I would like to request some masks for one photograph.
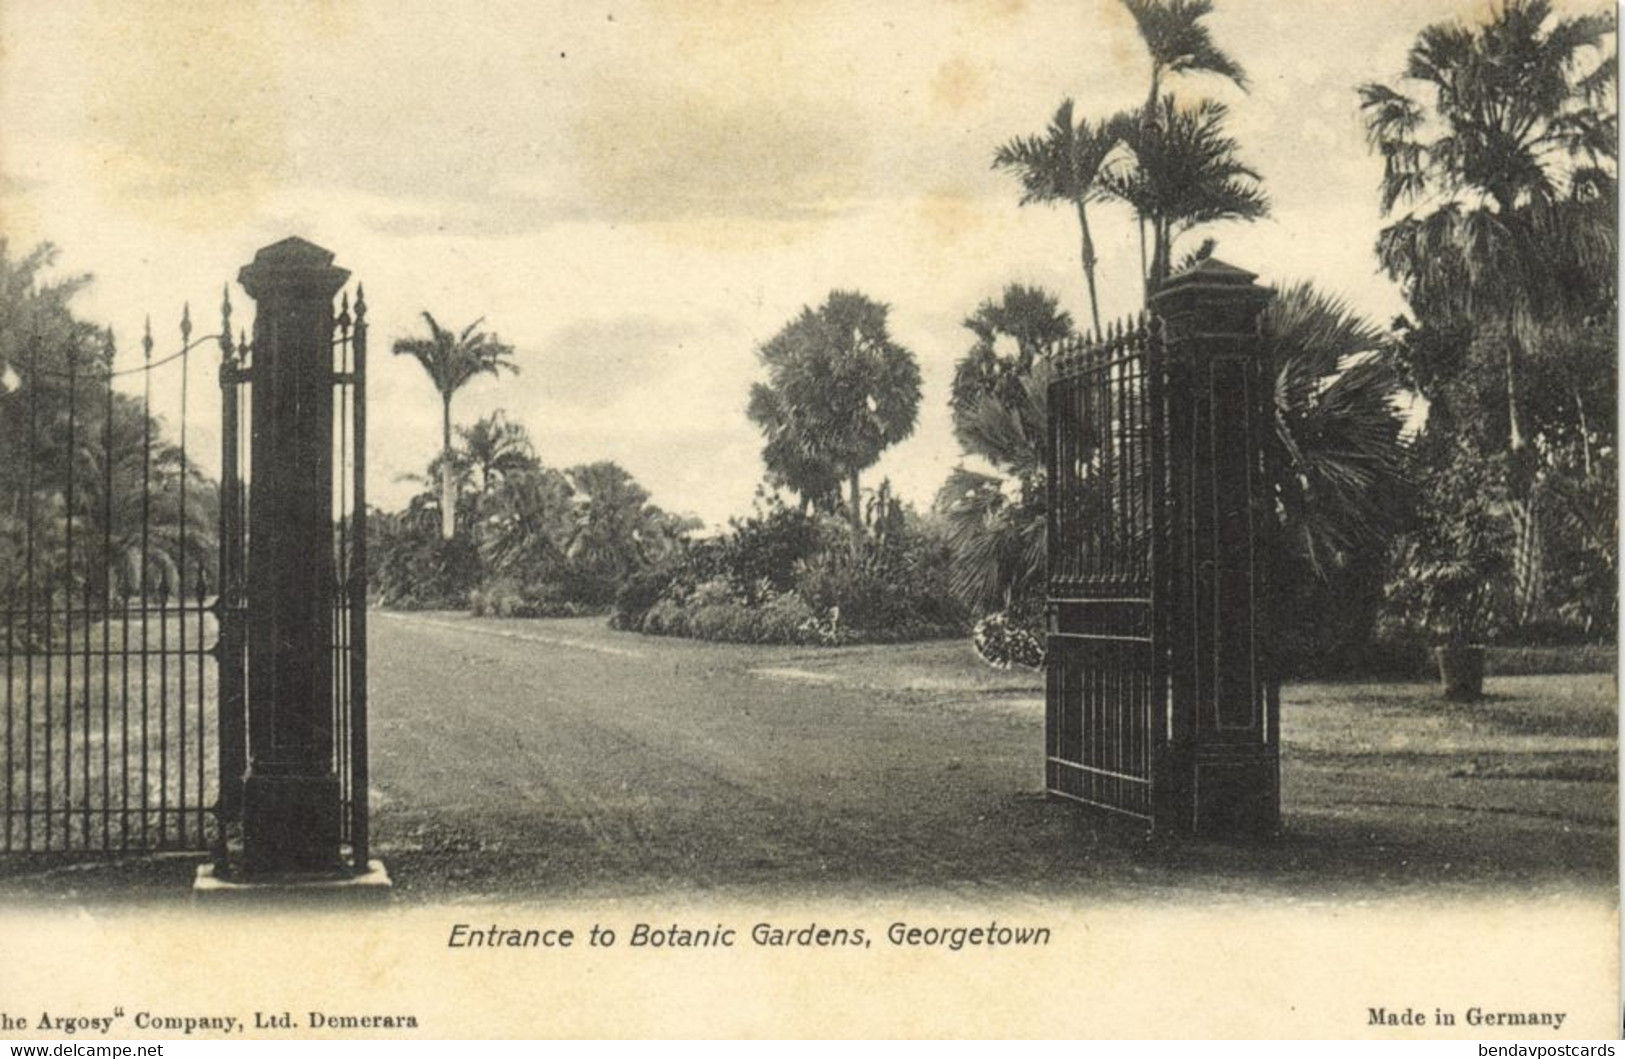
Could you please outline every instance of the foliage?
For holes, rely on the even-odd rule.
[[[1553,599],[1574,619],[1600,629],[1601,603],[1586,586],[1612,577],[1616,530],[1580,512],[1572,500],[1615,448],[1613,348],[1617,292],[1617,111],[1611,13],[1559,17],[1549,0],[1505,0],[1481,23],[1437,23],[1422,31],[1396,84],[1365,84],[1360,91],[1370,144],[1385,162],[1380,198],[1385,212],[1415,206],[1382,232],[1376,249],[1384,269],[1400,283],[1414,315],[1401,350],[1406,372],[1431,403],[1423,451],[1429,476],[1463,473],[1456,464],[1477,462],[1479,475],[1504,475],[1505,494],[1496,516],[1506,523],[1514,601],[1509,619],[1520,624],[1551,619]],[[1581,591],[1590,601],[1578,606],[1558,588]]]
[[[559,470],[541,464],[525,430],[498,412],[458,432],[464,443],[445,464],[457,468],[453,537],[442,537],[442,499],[430,488],[416,495],[401,512],[372,517],[371,592],[383,605],[407,608],[470,608],[477,612],[516,617],[565,615],[605,609],[634,577],[671,563],[696,522],[672,515],[649,503],[649,494],[622,468],[608,460]]]
[[[1403,628],[1436,643],[1466,644],[1486,641],[1504,628],[1509,609],[1510,533],[1502,514],[1507,488],[1505,459],[1483,461],[1470,452],[1459,451],[1441,467],[1435,467],[1429,483],[1429,501],[1419,512],[1419,525],[1398,541],[1386,595],[1391,613]]]
[[[1223,130],[1229,109],[1217,101],[1205,100],[1191,106],[1180,106],[1172,95],[1166,95],[1149,107],[1149,116],[1122,124],[1119,135],[1127,152],[1122,162],[1109,166],[1103,179],[1110,193],[1130,205],[1151,229],[1150,289],[1155,290],[1171,273],[1174,241],[1193,228],[1223,220],[1254,220],[1267,214],[1268,204],[1258,173],[1239,159],[1239,144]]]
[[[0,592],[13,599],[49,593],[82,607],[87,598],[199,595],[216,589],[218,491],[147,410],[146,401],[109,386],[108,370],[117,363],[112,334],[78,318],[71,304],[90,277],[47,278],[59,254],[47,243],[17,259],[0,236]]]
[[[1017,665],[1036,670],[1043,666],[1046,652],[1040,636],[1021,624],[1012,621],[1007,614],[1001,612],[989,615],[977,623],[973,631],[973,645],[981,657],[994,668],[1007,669]]]
[[[1134,20],[1152,61],[1151,89],[1148,98],[1154,100],[1158,97],[1161,78],[1170,74],[1209,73],[1231,81],[1245,90],[1247,79],[1242,67],[1214,43],[1209,31],[1200,21],[1213,11],[1211,0],[1122,0]]]
[[[629,582],[618,598],[613,627],[650,634],[757,643],[824,644],[911,639],[952,633],[963,627],[964,615],[947,586],[945,549],[933,531],[891,498],[884,484],[868,503],[859,539],[831,515],[807,515],[788,507],[776,496],[760,496],[754,516],[734,521],[723,539],[688,545],[679,561]]]
[[[1095,333],[1100,333],[1101,323],[1096,286],[1097,257],[1086,206],[1107,196],[1102,179],[1106,160],[1117,145],[1127,118],[1122,115],[1097,124],[1086,118],[1074,118],[1072,99],[1062,101],[1044,134],[1011,139],[995,151],[993,166],[1013,172],[1023,184],[1021,204],[1066,202],[1076,210],[1081,233],[1081,262],[1089,293],[1091,317]]]
[[[451,410],[452,397],[472,379],[482,374],[498,375],[502,370],[517,373],[518,367],[512,362],[513,348],[499,340],[496,335],[479,330],[483,319],[477,320],[458,333],[443,328],[429,312],[423,311],[422,316],[429,330],[428,338],[405,338],[394,342],[393,353],[414,357],[428,376],[442,400],[442,445],[439,468],[442,536],[449,540],[455,531],[456,488]]]
[[[831,510],[844,480],[848,485],[847,510],[854,529],[861,519],[860,472],[875,464],[885,449],[909,436],[915,428],[922,380],[914,354],[891,340],[887,327],[887,307],[855,292],[834,291],[817,311],[809,307],[757,350],[769,378],[752,386],[747,412],[767,440],[762,454],[772,483],[795,491],[806,505]]]

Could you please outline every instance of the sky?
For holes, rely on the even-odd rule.
[[[960,321],[1011,282],[1045,286],[1080,323],[1089,317],[1073,213],[1019,202],[1016,180],[989,165],[1001,141],[1042,130],[1063,97],[1097,120],[1144,100],[1150,65],[1120,0],[622,2],[436,4],[364,0],[241,0],[231,3],[10,0],[0,6],[0,230],[16,253],[47,239],[61,249],[57,272],[95,277],[75,303],[82,316],[115,329],[121,367],[135,363],[143,320],[151,313],[159,354],[177,346],[181,304],[208,330],[228,282],[240,324],[251,316],[235,275],[259,247],[295,234],[324,246],[365,285],[371,311],[370,499],[387,508],[402,505],[439,444],[439,399],[416,362],[389,354],[395,339],[425,334],[421,311],[456,329],[476,320],[514,347],[518,375],[475,380],[454,399],[461,425],[500,408],[526,427],[550,466],[610,458],[628,468],[662,506],[718,525],[749,510],[762,473],[760,435],[744,414],[759,344],[833,289],[856,289],[889,305],[892,337],[917,355],[925,384],[917,430],[864,475],[924,507],[959,459],[946,405],[953,365],[972,342]],[[1279,287],[1307,278],[1382,323],[1404,306],[1375,263],[1380,165],[1365,146],[1354,87],[1396,75],[1417,32],[1432,21],[1484,16],[1489,0],[1216,0],[1212,35],[1249,73],[1249,92],[1202,76],[1171,83],[1182,98],[1216,97],[1232,108],[1230,129],[1272,200],[1268,220],[1211,227],[1218,255]],[[1139,309],[1137,229],[1122,207],[1095,207],[1104,317]],[[218,413],[196,395],[188,426],[196,452],[211,453]],[[213,393],[215,361],[202,350],[189,359],[192,394]],[[154,400],[172,423],[179,384],[171,376]]]

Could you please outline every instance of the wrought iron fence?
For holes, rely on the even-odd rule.
[[[0,402],[0,444],[8,454],[0,481],[0,577],[3,581],[4,779],[0,852],[202,849],[209,843],[217,788],[216,678],[210,658],[218,628],[217,493],[189,453],[190,369],[194,349],[217,336],[193,339],[189,310],[181,317],[179,350],[154,361],[150,321],[135,365],[121,366],[112,336],[32,336],[23,365],[11,365]],[[172,441],[153,410],[154,378],[161,378],[178,394],[179,416]]]

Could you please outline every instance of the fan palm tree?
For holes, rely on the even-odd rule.
[[[964,445],[960,423],[978,396],[1008,394],[1013,401],[1023,400],[1015,390],[1037,359],[1059,343],[1076,334],[1071,315],[1059,307],[1059,299],[1041,288],[1010,283],[999,300],[986,299],[961,324],[975,335],[975,342],[955,366],[949,402],[954,418],[956,435]],[[1001,350],[1001,346],[1014,346],[1013,350]]]
[[[1275,369],[1274,396],[1275,429],[1283,456],[1280,479],[1274,484],[1283,524],[1297,555],[1322,577],[1357,554],[1386,545],[1399,523],[1398,488],[1405,478],[1404,416],[1400,410],[1401,384],[1385,335],[1337,299],[1300,282],[1281,291],[1264,310],[1260,326],[1266,356]]]
[[[860,472],[876,463],[884,449],[911,435],[916,422],[921,389],[921,373],[914,354],[891,340],[886,323],[888,307],[856,292],[833,291],[817,311],[809,307],[757,351],[768,370],[769,380],[752,386],[747,413],[765,434],[764,460],[775,481],[794,490],[805,499],[828,497],[844,478],[849,490],[847,513],[854,535],[862,534]]]
[[[453,395],[475,377],[482,374],[497,375],[503,369],[517,374],[518,368],[512,361],[513,349],[493,335],[479,330],[483,317],[457,333],[442,328],[428,311],[421,314],[429,329],[429,337],[399,339],[393,346],[393,353],[413,356],[424,369],[442,400],[441,498],[441,530],[443,538],[450,539],[455,533],[456,490],[453,463],[451,406]]]
[[[1189,108],[1178,105],[1172,95],[1165,95],[1156,106],[1157,120],[1123,126],[1121,135],[1129,157],[1108,167],[1102,182],[1113,195],[1132,206],[1143,222],[1151,225],[1152,259],[1148,273],[1150,290],[1157,288],[1171,273],[1173,243],[1179,236],[1197,226],[1223,220],[1254,220],[1268,213],[1268,200],[1259,185],[1260,175],[1238,159],[1238,143],[1223,131],[1228,109],[1217,101],[1203,101]]]
[[[1047,359],[1034,361],[1008,394],[985,392],[974,395],[956,415],[956,431],[968,455],[978,456],[993,466],[997,473],[980,472],[963,466],[955,467],[938,495],[937,506],[944,516],[953,560],[952,587],[964,602],[981,612],[1021,610],[1041,593],[1045,573],[1047,396],[1052,373]]]
[[[1073,119],[1073,101],[1069,98],[1060,105],[1044,134],[1011,139],[995,151],[993,166],[1015,172],[1024,188],[1020,204],[1068,202],[1076,209],[1081,232],[1081,260],[1090,300],[1092,323],[1097,334],[1102,330],[1096,286],[1097,257],[1087,214],[1087,205],[1104,197],[1105,191],[1100,182],[1103,166],[1117,143],[1124,118],[1118,117],[1096,125],[1085,118]]]
[[[1400,218],[1379,236],[1378,257],[1424,322],[1469,320],[1480,334],[1498,333],[1505,405],[1504,448],[1510,458],[1512,519],[1518,528],[1518,612],[1529,618],[1539,606],[1541,554],[1535,467],[1523,382],[1531,349],[1613,305],[1617,256],[1617,115],[1613,95],[1616,62],[1605,50],[1615,24],[1609,13],[1557,18],[1550,0],[1504,0],[1483,24],[1435,23],[1418,36],[1397,87],[1373,82],[1359,89],[1370,143],[1385,161],[1380,200],[1386,214],[1410,203],[1429,207]]]

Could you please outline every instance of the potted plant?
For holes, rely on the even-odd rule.
[[[1440,482],[1441,488],[1424,502],[1420,526],[1401,541],[1395,575],[1388,588],[1389,599],[1409,627],[1421,632],[1431,644],[1438,665],[1443,694],[1452,700],[1469,701],[1482,697],[1485,643],[1500,631],[1510,570],[1506,522],[1500,515],[1493,490],[1448,488],[1450,483]]]

